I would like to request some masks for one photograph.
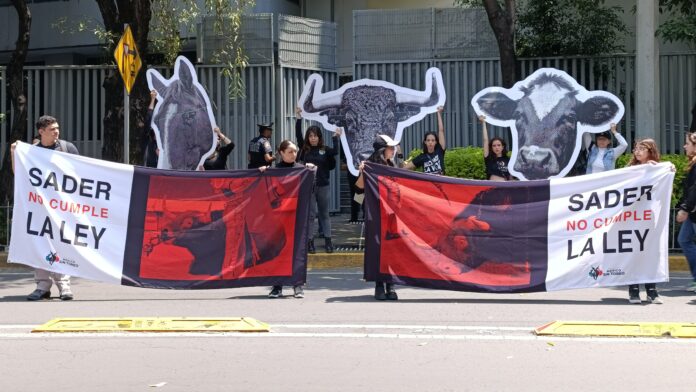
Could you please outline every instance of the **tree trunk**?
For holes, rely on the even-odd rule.
[[[6,76],[8,83],[8,94],[11,100],[13,111],[11,122],[12,127],[7,141],[8,141],[2,164],[0,187],[0,200],[3,204],[13,199],[13,179],[10,157],[10,144],[18,140],[26,141],[27,125],[27,101],[23,73],[23,68],[27,53],[30,39],[31,17],[30,11],[25,0],[11,0],[18,15],[18,34],[16,44],[6,71]]]
[[[497,0],[482,0],[488,16],[489,22],[494,32],[498,45],[500,57],[500,64],[502,77],[503,87],[510,88],[518,81],[517,64],[515,50],[515,0],[505,0],[506,8],[504,11]]]
[[[142,67],[131,92],[130,102],[129,163],[140,163],[141,151],[139,141],[149,101],[149,93],[145,77],[145,73],[147,66],[145,57],[148,51],[147,40],[151,15],[150,0],[96,0],[99,6],[105,28],[117,38],[111,42],[108,49],[109,53],[113,52],[124,30],[124,24],[129,24],[133,33],[142,63]],[[118,162],[123,162],[124,110],[123,103],[125,90],[122,78],[116,68],[104,80],[102,86],[105,91],[105,115],[103,121],[104,132],[103,136],[102,159]]]

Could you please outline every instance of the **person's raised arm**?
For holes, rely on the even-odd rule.
[[[624,137],[617,130],[616,124],[612,123],[610,127],[611,131],[618,142],[618,146],[614,148],[614,156],[617,157],[625,152],[628,146],[628,144]]]
[[[486,121],[486,116],[481,114],[478,118],[482,125],[482,134],[483,150],[483,154],[484,158],[487,158],[490,152],[489,149],[489,139]]]
[[[447,149],[446,148],[445,132],[443,118],[442,119],[442,114],[444,111],[444,107],[440,106],[437,109],[438,132],[439,142],[443,150]]]
[[[304,138],[302,134],[302,126],[301,109],[300,107],[296,107],[295,113],[296,115],[296,119],[295,130],[297,145],[299,150],[303,150],[302,149],[304,145]]]

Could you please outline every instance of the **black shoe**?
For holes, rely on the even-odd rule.
[[[282,297],[282,286],[273,286],[272,290],[268,295],[269,298],[277,298]]]
[[[383,283],[381,282],[377,282],[375,288],[375,299],[378,300],[382,301],[387,299],[385,292],[385,288]]]
[[[324,242],[325,240],[325,249],[326,253],[332,253],[334,252],[334,248],[332,242],[331,237],[325,237]]]
[[[35,301],[43,299],[50,299],[51,295],[50,290],[45,290],[37,289],[32,292],[32,293],[28,295],[26,299],[29,301]]]
[[[393,284],[386,283],[386,299],[391,300],[398,300],[398,296],[395,290],[394,289]]]
[[[308,253],[313,254],[317,253],[316,252],[315,246],[313,240],[309,240],[308,243],[307,249]]]

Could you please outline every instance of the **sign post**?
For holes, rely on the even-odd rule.
[[[114,56],[118,66],[119,71],[123,79],[125,91],[124,92],[124,163],[129,164],[129,95],[142,65],[138,52],[136,44],[129,25],[125,24],[124,33],[119,42],[114,53]]]

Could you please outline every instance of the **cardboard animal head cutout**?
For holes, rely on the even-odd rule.
[[[303,118],[320,122],[325,129],[333,132],[337,126],[344,129],[341,140],[347,160],[348,169],[355,176],[359,175],[358,165],[372,154],[375,137],[380,134],[386,135],[400,142],[404,128],[420,120],[430,113],[436,112],[438,106],[444,106],[446,97],[442,76],[438,68],[429,68],[425,76],[426,86],[424,92],[406,88],[387,82],[368,79],[362,79],[348,83],[337,90],[322,93],[323,79],[319,74],[312,74],[306,82],[298,104],[301,109]]]
[[[582,147],[582,136],[584,132],[597,133],[606,131],[611,123],[618,123],[624,115],[624,106],[620,99],[612,94],[604,91],[588,91],[565,72],[551,68],[543,68],[536,71],[524,80],[516,83],[512,88],[490,87],[480,91],[472,99],[471,103],[477,115],[485,115],[487,122],[497,126],[510,127],[512,134],[512,153],[508,169],[511,174],[522,180],[542,179],[563,177],[571,170]]]
[[[151,126],[155,132],[157,144],[159,149],[158,162],[158,168],[164,169],[187,170],[195,170],[204,163],[205,159],[213,153],[216,145],[216,140],[214,131],[215,123],[211,105],[206,91],[198,81],[194,67],[185,57],[181,56],[175,61],[174,74],[170,79],[164,78],[159,72],[153,69],[149,69],[146,74],[149,88],[156,91],[158,100],[153,113]]]

